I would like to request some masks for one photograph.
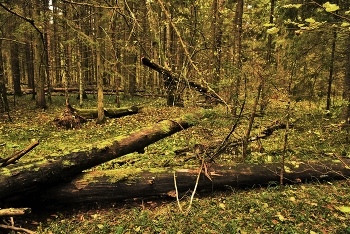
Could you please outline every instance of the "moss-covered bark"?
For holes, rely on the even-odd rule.
[[[189,127],[189,123],[182,119],[165,120],[155,124],[153,126],[144,128],[127,136],[119,137],[102,142],[87,146],[83,149],[78,149],[61,157],[47,157],[43,160],[34,162],[30,164],[22,164],[10,165],[5,168],[0,168],[0,201],[12,196],[20,194],[22,195],[31,190],[46,187],[60,181],[65,181],[87,169],[108,161],[133,152],[142,152],[145,147],[159,140]]]
[[[174,169],[166,168],[147,170],[134,170],[130,169],[126,170],[93,171],[79,174],[70,181],[59,184],[53,187],[30,196],[33,200],[20,196],[10,202],[25,201],[25,205],[36,202],[54,204],[86,202],[91,202],[114,201],[124,199],[141,198],[157,196],[169,196],[173,197],[175,193],[174,180],[174,171],[175,171],[177,188],[180,193],[189,191],[194,189],[199,168]],[[280,163],[272,163],[256,165],[248,164],[227,165],[223,166],[219,165],[208,165],[207,175],[210,176],[210,179],[202,172],[196,192],[207,191],[213,191],[236,188],[263,186],[270,185],[279,185],[280,177]],[[286,163],[285,167],[284,180],[285,183],[294,184],[304,182],[337,179],[343,179],[350,176],[350,168],[346,165],[350,165],[350,159],[341,159],[343,160],[316,162],[302,162]]]

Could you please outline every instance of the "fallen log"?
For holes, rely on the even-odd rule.
[[[31,190],[48,186],[60,181],[65,181],[69,178],[78,174],[85,170],[105,162],[133,152],[144,152],[145,147],[161,139],[187,128],[191,126],[185,119],[177,119],[175,120],[164,120],[153,125],[153,126],[144,128],[127,136],[118,137],[102,142],[87,146],[83,149],[78,149],[61,157],[55,156],[47,157],[43,160],[38,161],[23,165],[10,165],[0,169],[0,203],[5,198],[13,196],[16,194],[23,194]]]
[[[186,80],[181,80],[178,75],[161,66],[160,65],[153,62],[144,56],[141,60],[143,64],[144,65],[158,72],[163,75],[164,81],[167,83],[173,83],[177,84],[181,82],[183,82],[193,89],[199,92],[205,96],[208,101],[212,102],[221,103],[225,103],[222,98],[210,89],[206,87],[204,87],[200,84],[192,81]]]
[[[104,110],[104,114],[106,117],[113,118],[118,118],[123,116],[130,115],[138,113],[139,109],[139,108],[135,106],[130,106],[132,107],[113,108],[105,108]],[[88,119],[90,119],[97,118],[98,114],[98,113],[97,109],[75,109],[79,115]]]
[[[31,208],[7,208],[5,209],[0,209],[0,217],[6,216],[10,216],[10,217],[14,216],[18,216],[27,214],[31,213]]]
[[[23,195],[19,197],[12,197],[12,201],[8,201],[10,204],[17,201],[25,201],[26,205],[29,203],[34,204],[57,204],[70,203],[118,201],[116,200],[165,196],[175,197],[174,184],[174,172],[176,177],[176,184],[179,193],[188,192],[194,188],[199,170],[198,168],[172,170],[168,168],[160,168],[162,169],[144,170],[140,169],[128,170],[93,171],[79,174],[74,179],[69,182],[65,182],[48,189],[41,191],[33,196],[29,196],[33,200],[29,200]],[[249,188],[280,184],[280,163],[264,164],[208,165],[206,174],[202,172],[198,183],[197,192],[206,192],[230,189],[235,188]],[[297,184],[303,182],[344,179],[350,176],[350,159],[317,162],[309,162],[305,161],[285,163],[284,184]]]

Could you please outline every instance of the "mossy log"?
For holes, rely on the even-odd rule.
[[[30,196],[33,200],[29,201],[27,196],[26,205],[30,202],[33,204],[38,203],[56,204],[69,203],[118,201],[116,200],[165,196],[175,197],[174,173],[176,177],[176,183],[179,193],[184,193],[194,189],[197,177],[199,172],[199,168],[173,170],[168,168],[156,169],[149,170],[135,169],[121,170],[99,171],[88,172],[79,174],[70,181],[65,182],[46,190],[42,190],[34,196]],[[197,192],[207,192],[238,188],[251,188],[272,185],[280,185],[280,179],[281,163],[270,163],[268,164],[256,164],[218,165],[207,165],[207,173],[202,172],[198,183]],[[286,184],[295,184],[314,181],[344,179],[350,176],[350,159],[316,162],[302,162],[286,163],[283,182]],[[25,197],[13,198],[12,202],[20,200]]]
[[[130,115],[138,113],[139,109],[139,108],[135,106],[130,106],[132,107],[113,108],[105,108],[104,110],[104,114],[106,117],[113,118],[118,118],[123,116]],[[98,113],[97,109],[76,109],[77,113],[83,117],[90,119],[92,119],[97,118],[98,114]]]
[[[0,169],[0,202],[9,197],[19,194],[24,194],[32,189],[43,188],[59,181],[65,181],[87,169],[108,161],[133,152],[143,152],[145,147],[159,140],[191,126],[188,122],[182,119],[175,120],[164,120],[153,125],[153,126],[144,128],[129,135],[118,137],[102,142],[84,146],[85,148],[75,150],[63,156],[51,156],[39,161],[34,162],[25,165],[21,164],[11,165]]]

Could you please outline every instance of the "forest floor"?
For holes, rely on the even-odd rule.
[[[344,180],[282,186],[274,185],[241,190],[235,189],[196,195],[189,212],[182,212],[175,199],[133,199],[111,203],[77,204],[66,206],[49,206],[33,208],[32,214],[14,219],[15,225],[34,230],[38,233],[350,233],[350,184],[348,180]],[[10,96],[12,122],[8,121],[7,115],[0,116],[0,157],[7,157],[29,145],[31,141],[39,140],[40,144],[20,160],[29,161],[51,155],[62,155],[77,147],[121,135],[127,135],[131,132],[153,124],[165,119],[174,119],[189,113],[201,112],[203,117],[199,124],[188,129],[175,134],[147,147],[144,154],[132,153],[98,166],[94,169],[182,167],[188,165],[198,165],[198,159],[191,157],[191,151],[184,155],[176,155],[176,151],[186,148],[193,149],[196,144],[207,146],[220,141],[228,134],[235,120],[222,105],[208,110],[200,107],[193,101],[187,101],[185,107],[166,107],[164,98],[147,99],[135,98],[131,100],[122,100],[122,106],[138,105],[143,107],[140,113],[115,119],[107,119],[104,124],[96,124],[93,119],[79,129],[67,130],[58,129],[53,123],[53,119],[63,114],[65,100],[60,96],[53,96],[52,102],[47,110],[38,110],[28,94],[14,100]],[[335,108],[329,113],[325,113],[315,102],[292,102],[291,109],[291,119],[293,123],[288,140],[288,152],[285,160],[318,160],[335,159],[334,155],[349,157],[348,132],[339,127],[340,106]],[[279,130],[259,144],[252,142],[249,147],[249,153],[245,163],[261,163],[280,162],[283,151],[285,130]],[[275,99],[270,105],[264,116],[256,118],[252,132],[252,137],[275,121],[286,121],[286,103]],[[236,163],[243,162],[240,147],[225,150],[215,162],[219,163]],[[250,114],[249,102],[239,125],[231,139],[240,139],[244,134]],[[191,191],[180,198],[180,203],[185,210],[189,206]],[[96,107],[96,100],[90,95],[83,108]],[[114,97],[106,96],[105,107],[114,107]],[[71,97],[71,104],[77,108],[77,97]]]

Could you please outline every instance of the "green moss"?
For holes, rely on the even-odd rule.
[[[76,165],[74,163],[68,160],[63,160],[62,163],[62,165],[66,167]]]

